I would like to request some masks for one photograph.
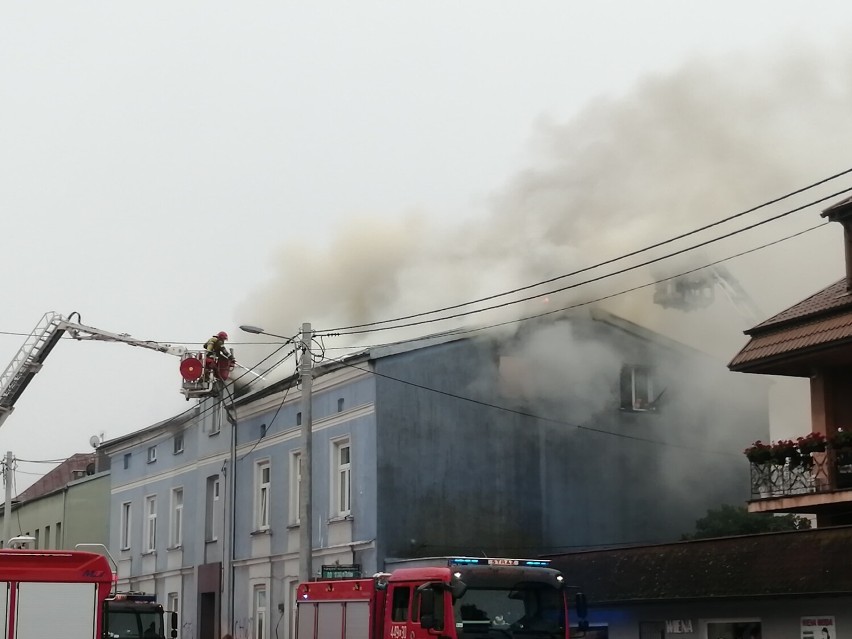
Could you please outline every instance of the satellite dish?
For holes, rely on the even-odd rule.
[[[100,444],[101,442],[100,438],[96,435],[94,435],[90,438],[89,442],[92,447],[96,449]]]

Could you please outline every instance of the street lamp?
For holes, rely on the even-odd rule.
[[[312,398],[312,358],[311,347],[313,332],[310,323],[302,323],[301,342],[302,355],[299,366],[302,386],[301,406],[302,410],[301,435],[302,443],[299,498],[300,502],[299,519],[299,578],[301,582],[310,581],[312,574]],[[291,341],[292,338],[267,332],[260,327],[249,325],[241,325],[240,329],[248,333],[265,335]]]

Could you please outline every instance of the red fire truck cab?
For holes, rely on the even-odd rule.
[[[0,550],[0,613],[3,617],[3,636],[9,639],[44,639],[48,637],[101,637],[103,632],[103,605],[110,594],[113,584],[113,574],[107,559],[99,554],[80,551],[46,551],[15,549]]]
[[[542,560],[455,557],[442,559],[443,565],[426,565],[439,562],[429,559],[411,561],[412,565],[366,579],[321,580],[299,584],[297,592],[296,639],[494,639],[523,639],[531,637],[558,639],[569,639],[569,630],[567,589],[562,575]],[[577,594],[577,615],[585,617],[585,604],[582,594]]]

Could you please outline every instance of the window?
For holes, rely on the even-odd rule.
[[[743,619],[741,620],[715,620],[706,622],[706,637],[714,639],[760,639],[762,632],[761,621],[754,619]],[[836,635],[830,633],[830,639],[834,639]]]
[[[254,618],[252,639],[266,639],[267,635],[266,631],[267,619],[267,593],[265,585],[258,585],[254,587],[253,596],[253,616]]]
[[[48,524],[44,529],[44,548],[47,549],[50,547],[50,538],[51,528]]]
[[[40,549],[40,531],[39,529],[35,529],[34,538],[34,549]]]
[[[183,500],[183,488],[173,488],[171,495],[171,514],[170,537],[170,547],[175,548],[182,546],[182,522]]]
[[[332,512],[334,516],[348,516],[351,511],[351,479],[350,446],[349,440],[341,440],[333,443],[333,465],[335,475],[332,485],[333,501]]]
[[[157,500],[156,495],[152,495],[145,498],[145,518],[144,541],[144,550],[147,552],[154,552],[156,548],[157,508]]]
[[[62,548],[63,543],[62,536],[62,526],[61,522],[57,522],[55,528],[55,548],[59,549]]]
[[[655,394],[651,368],[644,366],[624,365],[621,371],[620,387],[621,395],[621,409],[629,411],[653,411],[657,409],[656,402],[658,398]]]
[[[258,462],[256,467],[255,484],[256,488],[255,497],[255,524],[256,530],[267,530],[269,527],[269,500],[270,478],[270,466],[269,461]]]
[[[124,502],[121,506],[120,535],[120,539],[119,541],[121,550],[128,550],[131,546],[131,502]]]
[[[177,455],[178,454],[183,453],[184,449],[184,433],[180,433],[175,435],[173,442],[174,446],[173,454]]]
[[[408,613],[410,598],[410,588],[406,586],[396,586],[393,591],[392,600],[392,621],[399,622],[403,622],[408,620]]]
[[[179,594],[176,592],[172,592],[167,594],[167,610],[177,613],[179,620],[181,617],[179,607],[180,602],[179,599]]]
[[[337,401],[337,412],[342,412],[344,409],[344,398],[339,398]]]
[[[290,472],[289,483],[290,493],[289,506],[290,504],[289,520],[291,525],[298,525],[300,521],[301,503],[300,495],[301,487],[302,459],[301,451],[293,451],[290,456]]]
[[[210,436],[218,435],[221,430],[221,410],[213,410],[211,418],[211,423],[209,435]]]
[[[124,469],[128,469],[130,465],[131,455],[131,453],[125,453],[123,457],[123,467]]]
[[[302,423],[302,414],[301,412],[297,412],[296,415],[296,425],[301,425]]]
[[[207,478],[205,509],[205,541],[217,541],[217,528],[216,524],[219,512],[219,477],[215,475]]]
[[[157,455],[156,446],[150,446],[147,450],[147,462],[152,463],[156,461]]]

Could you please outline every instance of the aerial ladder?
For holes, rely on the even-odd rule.
[[[209,362],[206,353],[188,350],[185,346],[166,344],[148,340],[140,340],[126,333],[113,333],[79,323],[80,315],[76,312],[67,317],[54,312],[47,312],[41,319],[0,377],[0,427],[14,409],[16,402],[43,365],[46,358],[63,337],[67,336],[80,341],[92,340],[124,343],[133,346],[149,349],[179,357],[182,380],[181,392],[188,399],[218,396],[220,385],[227,380],[235,364],[233,359],[221,358],[217,361]]]
[[[720,289],[750,327],[760,323],[765,317],[759,308],[733,274],[722,264],[717,264],[694,272],[657,282],[654,294],[654,302],[666,308],[689,311],[707,307],[715,301],[715,286]]]

